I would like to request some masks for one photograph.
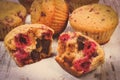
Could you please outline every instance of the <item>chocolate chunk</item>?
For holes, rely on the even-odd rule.
[[[95,9],[93,8],[92,8],[88,11],[91,12]]]
[[[78,47],[78,51],[83,50],[84,46],[84,43],[83,42],[87,39],[83,38],[85,37],[79,36],[77,40]]]
[[[76,22],[76,20],[73,21]]]
[[[97,54],[99,53],[95,52],[93,53],[92,53],[91,57],[95,57],[99,55]]]
[[[37,41],[36,48],[39,48],[41,45],[42,44],[40,39],[38,38],[35,40]]]
[[[87,39],[81,36],[79,36],[77,40],[77,41],[81,41],[83,42]]]
[[[43,12],[41,12],[41,16],[44,17],[47,15]]]
[[[105,10],[108,12],[110,12],[110,10]]]
[[[90,18],[88,15],[87,18]]]
[[[78,51],[83,50],[84,46],[84,43],[82,42],[78,42]]]
[[[31,53],[31,57],[33,60],[34,61],[38,61],[40,58],[40,52],[38,52],[35,50],[34,49]]]
[[[49,50],[50,44],[51,41],[49,40],[44,39],[40,40],[42,41],[42,51],[40,52],[48,54]]]
[[[105,21],[105,19],[101,19],[101,21]]]

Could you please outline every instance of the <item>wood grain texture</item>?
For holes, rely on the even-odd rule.
[[[81,78],[77,78],[64,71],[56,62],[55,59],[54,61],[55,56],[51,57],[52,58],[45,59],[33,64],[29,65],[26,66],[21,68],[17,67],[17,66],[6,50],[2,41],[0,43],[0,80],[120,80],[120,34],[120,22],[119,20],[119,25],[117,27],[110,40],[107,44],[103,45],[102,46],[105,52],[105,63],[103,65],[99,67],[95,70],[85,75],[80,77]],[[100,0],[100,2],[98,3],[106,4],[112,7],[118,14],[120,20],[120,0]],[[57,54],[56,48],[57,46],[57,40],[54,40],[53,46],[53,53],[56,54]],[[67,30],[74,31],[71,28],[69,24],[68,25],[65,31],[69,31]]]

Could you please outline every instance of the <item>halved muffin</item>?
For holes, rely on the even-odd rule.
[[[54,32],[52,29],[42,24],[25,24],[27,25],[22,25],[17,27],[8,33],[6,37],[5,38],[4,42],[6,47],[17,64],[19,66],[24,66],[24,65],[36,62],[44,58],[51,56],[51,50],[52,36]]]
[[[92,39],[84,35],[79,32],[65,32],[67,33],[62,33],[59,38],[58,43],[58,54],[55,59],[56,59],[56,60],[63,69],[65,69],[65,70],[73,75],[78,77],[82,75],[83,74],[85,74],[95,69],[100,65],[103,64],[104,60],[104,52],[102,48],[100,47],[98,43],[97,43]]]

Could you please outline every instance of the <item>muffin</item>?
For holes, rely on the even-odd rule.
[[[28,14],[29,12],[30,14],[30,8],[34,0],[19,0],[19,1],[26,9]]]
[[[7,34],[5,38],[4,43],[12,58],[13,58],[17,65],[21,67],[28,64],[34,63],[38,61],[39,61],[44,58],[52,56],[51,55],[51,50],[52,36],[54,32],[52,29],[42,24],[27,24],[19,26],[12,30]]]
[[[102,64],[103,64],[104,60],[104,52],[102,48],[101,48],[97,42],[90,38],[84,35],[79,32],[65,32],[67,33],[63,33],[59,36],[58,45],[58,54],[55,59],[62,68],[71,74],[77,77],[81,77],[80,76],[89,72],[96,69],[96,68]]]
[[[54,34],[56,35],[62,32],[66,27],[68,19],[69,14],[68,7],[64,0],[35,0],[32,5],[31,8],[31,22],[34,23],[41,23],[46,25],[52,28],[55,32]]]
[[[26,14],[26,9],[21,5],[17,3],[12,2],[2,1],[0,0],[0,32],[1,36],[0,34],[0,40],[3,40],[6,34],[11,30],[17,26],[23,24],[25,20]]]
[[[109,6],[101,4],[92,4],[90,5],[86,5],[79,8],[74,11],[73,12],[70,17],[69,20],[71,25],[74,30],[79,31],[88,36],[91,37],[96,40],[99,44],[103,44],[109,41],[112,34],[117,26],[118,22],[118,16],[116,12]]]
[[[64,0],[68,3],[70,12],[71,12],[77,8],[81,6],[89,4],[98,3],[100,1],[98,0]]]

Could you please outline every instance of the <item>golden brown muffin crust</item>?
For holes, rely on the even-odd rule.
[[[86,5],[79,8],[75,10],[74,10],[69,19],[71,25],[73,29],[76,29],[74,30],[79,31],[88,36],[91,37],[97,41],[97,42],[101,44],[105,43],[109,41],[112,34],[117,26],[118,22],[118,16],[116,12],[109,6],[101,4],[92,4],[90,5]]]
[[[60,33],[66,28],[68,18],[69,10],[68,12],[68,7],[64,0],[35,0],[32,5],[31,10],[31,17],[32,23],[41,23],[46,25],[50,27],[55,30],[55,34],[59,34]]]
[[[4,1],[0,1],[0,34],[2,34],[0,37],[1,40],[3,40],[6,34],[15,27],[24,23],[26,15],[26,9],[21,5],[17,3],[13,2]]]

